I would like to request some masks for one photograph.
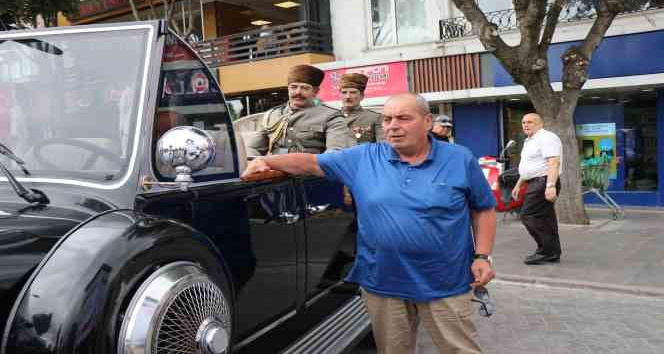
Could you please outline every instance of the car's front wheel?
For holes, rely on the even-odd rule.
[[[157,269],[144,280],[133,295],[122,319],[118,344],[118,354],[147,354],[188,353],[221,354],[230,352],[232,322],[231,321],[231,304],[223,290],[200,266],[194,263],[181,261],[167,264]]]

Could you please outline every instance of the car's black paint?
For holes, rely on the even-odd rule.
[[[12,325],[4,332],[5,340],[2,353],[19,353],[23,351],[45,353],[57,352],[76,353],[116,353],[116,344],[119,328],[118,314],[128,305],[129,297],[150,270],[173,261],[186,260],[198,263],[222,280],[225,274],[223,261],[213,244],[205,236],[183,224],[161,219],[130,211],[122,210],[101,214],[75,230],[59,242],[45,258],[33,276],[27,281],[9,318]]]
[[[355,231],[352,207],[342,204],[342,186],[319,178],[291,178],[275,181],[245,183],[237,179],[209,180],[194,184],[186,191],[157,186],[144,191],[139,183],[144,176],[156,177],[153,170],[154,121],[165,31],[155,31],[154,51],[150,61],[142,127],[133,170],[129,171],[126,183],[111,190],[69,183],[29,182],[26,187],[40,189],[50,198],[50,205],[30,207],[4,183],[0,183],[0,327],[2,335],[1,354],[42,353],[116,353],[119,327],[129,300],[139,285],[155,268],[168,262],[186,260],[199,263],[229,296],[234,316],[233,340],[241,352],[275,352],[312,326],[354,293],[354,288],[339,288],[340,281],[353,260]],[[257,338],[256,333],[272,327],[277,323],[283,323]],[[231,136],[232,150],[236,152],[235,137]],[[154,28],[164,27],[154,21]]]

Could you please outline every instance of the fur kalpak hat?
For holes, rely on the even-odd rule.
[[[368,77],[360,73],[347,73],[342,75],[340,82],[339,88],[342,89],[353,88],[357,89],[362,92],[364,92],[368,81]]]
[[[319,87],[324,78],[324,72],[318,68],[308,65],[296,65],[291,68],[288,74],[288,84],[295,82],[302,83],[306,83],[315,87]]]

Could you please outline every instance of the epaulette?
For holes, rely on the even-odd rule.
[[[318,106],[321,107],[327,108],[336,112],[342,113],[341,112],[341,110],[331,106],[330,106],[322,103]]]

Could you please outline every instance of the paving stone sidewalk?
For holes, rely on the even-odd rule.
[[[524,265],[523,258],[534,250],[535,244],[517,219],[509,217],[503,222],[500,214],[493,260],[499,277],[488,286],[497,301],[497,311],[491,318],[483,318],[476,314],[474,319],[480,334],[480,343],[485,354],[518,354],[525,353],[552,354],[664,354],[664,254],[664,210],[627,209],[623,219],[613,220],[610,211],[600,208],[588,208],[591,224],[586,226],[560,225],[563,254],[560,264]],[[438,352],[422,327],[418,336],[418,354],[432,354]],[[366,346],[355,350],[352,354],[374,354],[376,350]]]
[[[524,265],[523,260],[526,255],[532,253],[535,247],[535,243],[516,217],[509,217],[503,222],[499,216],[494,255],[495,268],[499,279],[522,281],[551,281],[566,285],[590,286],[657,296],[664,295],[664,230],[664,210],[649,210],[627,209],[624,218],[613,220],[610,211],[600,208],[590,208],[591,224],[586,226],[568,225],[560,225],[560,234],[563,252],[561,262],[542,265]]]
[[[496,312],[488,319],[475,314],[474,321],[478,329],[480,344],[484,354],[659,354],[664,352],[664,299],[605,291],[548,287],[529,284],[496,281],[490,286],[492,296],[496,297],[497,307]],[[418,354],[434,354],[439,353],[426,330],[421,325],[418,337]],[[350,354],[375,354],[376,350],[365,344],[364,347],[357,348]]]

